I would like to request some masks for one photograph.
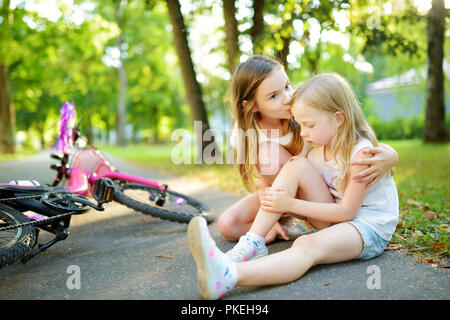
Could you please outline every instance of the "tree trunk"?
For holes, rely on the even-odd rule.
[[[235,0],[223,0],[223,7],[225,24],[225,28],[227,57],[228,68],[231,74],[233,71],[236,66],[239,54],[238,29],[238,24],[235,16],[236,10],[235,4]]]
[[[291,37],[284,37],[282,38],[283,44],[282,50],[278,51],[277,56],[280,61],[283,65],[286,73],[289,75],[289,71],[288,66],[287,57],[289,53],[289,46],[291,42]]]
[[[424,131],[424,142],[439,142],[447,140],[447,136],[445,124],[444,84],[443,68],[445,20],[446,10],[444,6],[444,0],[433,0],[431,9],[428,18],[428,67],[427,88],[426,111],[426,115]]]
[[[15,153],[15,110],[13,102],[11,98],[11,92],[9,84],[8,69],[7,65],[0,64],[0,152],[5,153]]]
[[[11,88],[9,82],[9,69],[5,58],[7,57],[0,56],[0,152],[5,153],[15,153],[15,110],[12,98]],[[14,18],[13,13],[10,9],[10,0],[6,0],[2,2],[1,12],[2,24],[0,24],[0,44],[2,47],[0,51],[1,55],[7,52],[3,47],[10,37],[10,34]]]
[[[120,87],[118,99],[116,126],[117,133],[116,142],[117,145],[122,146],[126,145],[126,137],[125,133],[126,119],[126,104],[127,82],[126,72],[123,59],[122,58],[123,32],[123,13],[122,0],[118,0],[116,13],[117,21],[120,31],[119,36],[117,40],[117,45],[119,49],[120,55],[119,59],[120,61],[120,65],[118,68],[118,72],[120,84]]]
[[[201,88],[196,78],[196,74],[194,68],[188,43],[187,32],[181,11],[180,5],[178,0],[166,0],[168,8],[169,15],[173,29],[174,43],[178,57],[188,102],[190,106],[191,116],[193,121],[200,121],[201,132],[196,137],[196,147],[199,152],[197,158],[203,159],[203,154],[206,148],[211,142],[203,140],[204,133],[209,129],[209,125],[206,111],[204,103],[202,99],[202,93]],[[218,155],[218,152],[212,155],[213,157]],[[219,151],[215,148],[213,149]]]
[[[264,24],[263,15],[265,3],[265,0],[253,0],[253,8],[254,12],[253,21],[253,25],[251,31],[251,36],[253,47],[253,53],[257,54],[258,53],[262,53],[262,48],[259,44],[259,41],[264,30]]]

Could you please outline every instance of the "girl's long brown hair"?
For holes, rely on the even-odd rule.
[[[258,172],[256,165],[257,163],[259,148],[259,143],[257,129],[257,122],[260,118],[259,112],[251,112],[255,103],[255,94],[257,89],[264,79],[276,68],[283,68],[282,64],[275,60],[265,56],[259,55],[255,55],[239,65],[233,73],[227,95],[229,107],[232,119],[236,122],[239,130],[245,133],[244,139],[238,136],[236,150],[238,168],[244,185],[248,191],[253,191],[256,189],[255,182]],[[286,148],[291,154],[295,155],[299,154],[303,146],[303,141],[300,135],[300,128],[292,118],[290,119],[280,119],[282,126],[282,136],[293,131],[293,137],[290,143]],[[244,101],[248,101],[246,107],[242,106]]]

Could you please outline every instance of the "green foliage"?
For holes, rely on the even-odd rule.
[[[127,111],[127,123],[132,129],[132,141],[160,142],[169,140],[169,132],[176,128],[192,128],[177,58],[174,49],[170,23],[164,1],[134,0],[123,1],[123,25],[121,31],[116,20],[116,1],[96,0],[84,9],[84,19],[80,24],[72,19],[74,8],[89,3],[81,0],[72,5],[57,2],[62,16],[54,22],[26,9],[25,2],[14,2],[18,5],[11,10],[13,23],[11,28],[0,27],[0,62],[8,65],[10,82],[16,111],[17,129],[37,136],[36,140],[47,146],[52,144],[54,139],[43,133],[55,128],[61,104],[67,101],[74,101],[85,132],[90,138],[105,139],[115,127],[119,84],[117,67],[106,62],[112,58],[111,50],[117,49],[117,37],[122,31],[124,44],[120,50],[127,76],[128,90],[126,99]],[[277,55],[283,48],[284,38],[301,48],[302,53],[290,59],[292,68],[289,75],[294,86],[317,72],[333,71],[342,74],[353,86],[360,100],[366,102],[365,88],[368,83],[426,65],[426,15],[417,11],[410,1],[401,1],[401,9],[396,1],[374,0],[278,1],[265,1],[264,14],[265,28],[257,46],[266,54]],[[208,115],[219,112],[227,114],[223,99],[228,86],[228,80],[198,63],[195,67],[202,76],[202,92]],[[423,121],[422,117],[384,122],[371,116],[370,120],[380,138],[416,138],[422,135]],[[189,35],[193,21],[200,15],[211,15],[215,6],[222,5],[221,1],[192,0],[183,10]],[[252,24],[252,2],[236,2],[241,44],[248,41]],[[329,41],[314,41],[312,29],[319,27],[320,36],[331,30],[345,34],[349,40],[349,47]],[[352,23],[345,28],[338,24],[337,13],[344,14]],[[362,71],[357,65],[357,61],[368,61],[373,67],[373,72]],[[224,41],[212,45],[211,53],[224,52]],[[450,41],[445,41],[446,52],[449,52]],[[221,28],[210,32],[224,32]],[[392,11],[387,11],[390,2]],[[364,102],[363,108],[370,109]],[[245,54],[253,53],[248,49]]]
[[[82,23],[71,21],[73,7],[59,7],[62,15],[57,21],[48,20],[37,13],[27,11],[22,3],[12,10],[14,24],[9,36],[0,40],[1,47],[0,58],[9,65],[9,76],[16,113],[18,131],[28,132],[29,139],[37,132],[43,147],[52,144],[54,139],[43,133],[56,125],[60,107],[66,101],[74,101],[77,108],[77,116],[83,118],[82,126],[85,133],[92,139],[93,128],[109,131],[114,129],[116,120],[116,104],[119,87],[117,68],[104,62],[110,48],[114,48],[119,31],[115,18],[114,3],[107,1],[96,1],[93,9],[85,11]],[[171,118],[169,130],[188,125],[189,114],[184,101],[182,84],[177,69],[171,34],[168,28],[170,24],[164,5],[156,3],[151,7],[147,6],[145,1],[128,1],[128,6],[125,11],[125,24],[122,30],[125,36],[125,44],[122,52],[130,89],[127,96],[128,114],[127,122],[133,126],[135,140],[144,138],[139,132],[144,129],[149,129],[153,140],[159,140],[160,119]],[[48,123],[51,118],[55,123]]]
[[[388,121],[381,120],[374,116],[369,116],[368,121],[375,131],[377,135],[377,138],[382,140],[389,139],[418,139],[423,137],[423,132],[425,117],[423,114],[418,116],[409,118],[400,118]],[[447,132],[450,128],[450,114],[446,114],[446,124]]]
[[[448,183],[450,176],[449,166],[450,152],[450,144],[425,144],[417,140],[391,141],[385,141],[398,151],[399,160],[394,177],[399,194],[400,208],[400,217],[396,232],[391,242],[401,249],[405,249],[412,254],[417,254],[419,258],[434,256],[438,257],[449,254],[448,236],[449,228],[449,210],[448,195],[450,191]]]

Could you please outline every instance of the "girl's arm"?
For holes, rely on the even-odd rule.
[[[362,159],[357,160],[355,159],[352,163],[352,165],[369,165],[369,167],[355,175],[352,175],[352,177],[355,181],[366,183],[366,187],[367,189],[372,186],[376,183],[390,170],[395,166],[398,160],[398,153],[390,146],[386,144],[380,143],[380,147],[372,147],[366,148],[362,151],[365,153],[373,156]]]
[[[351,220],[357,214],[366,195],[367,191],[363,182],[358,182],[353,179],[350,179],[344,192],[342,199],[339,203],[325,203],[311,202],[293,198],[285,189],[279,188],[270,188],[266,189],[262,198],[261,207],[264,211],[276,213],[281,213],[290,212],[315,219],[324,221],[339,222]],[[357,174],[366,168],[366,165],[353,165],[349,171],[352,176]],[[354,159],[363,159],[369,156],[359,151]]]

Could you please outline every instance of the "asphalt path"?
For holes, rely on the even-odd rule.
[[[109,203],[104,212],[91,211],[85,215],[73,216],[68,238],[40,254],[25,264],[18,262],[0,269],[0,300],[103,300],[107,299],[118,300],[201,300],[196,283],[196,268],[188,247],[186,233],[187,225],[166,221],[141,214],[116,203]],[[301,279],[285,285],[254,288],[239,288],[227,294],[222,300],[358,300],[389,299],[448,300],[450,296],[450,275],[448,271],[418,262],[404,253],[387,251],[379,257],[368,261],[353,261],[337,264],[312,267]],[[113,159],[116,167],[125,172],[165,182],[174,190],[187,193],[205,202],[212,210],[216,217],[228,207],[238,200],[236,196],[210,186],[199,180],[168,176]],[[25,160],[10,162],[0,162],[0,182],[7,182],[13,179],[35,179],[43,183],[51,182],[55,173],[48,168],[50,163],[49,152],[43,152]],[[218,246],[225,251],[232,247],[233,243],[226,241],[218,232],[216,223],[211,223],[210,231]],[[269,245],[269,253],[276,252],[290,246],[292,242],[280,241]],[[53,236],[41,231],[39,243],[49,241]]]

